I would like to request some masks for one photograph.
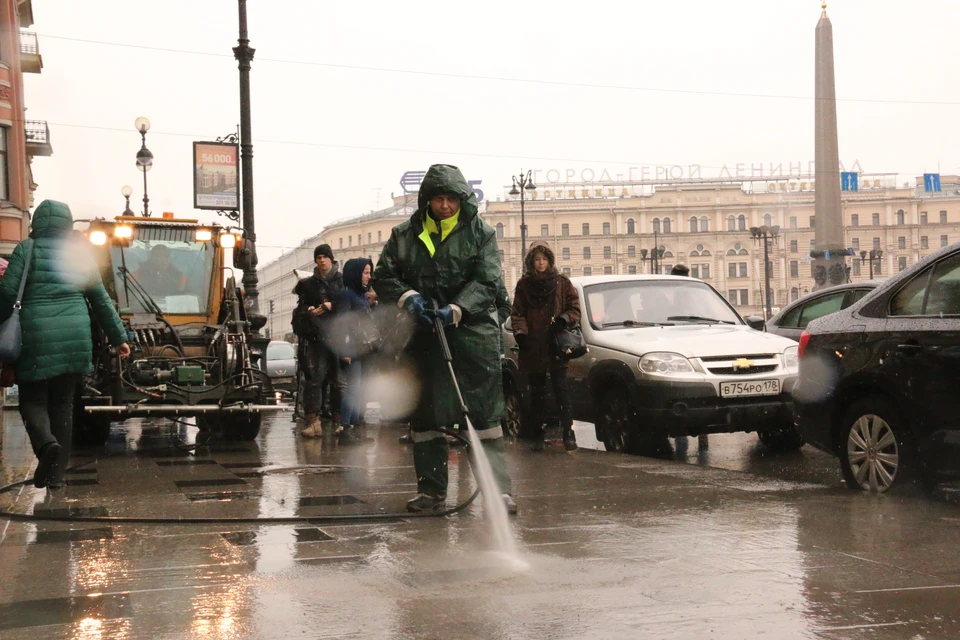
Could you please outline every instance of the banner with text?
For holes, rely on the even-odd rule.
[[[239,211],[239,149],[236,143],[194,142],[194,208],[199,209],[207,209],[229,211]]]

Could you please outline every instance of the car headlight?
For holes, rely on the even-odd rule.
[[[640,360],[638,366],[641,371],[649,374],[670,375],[696,372],[688,359],[679,354],[667,352],[655,352],[644,355]]]
[[[798,346],[793,346],[787,348],[783,353],[783,360],[785,368],[789,370],[798,370],[799,364]]]

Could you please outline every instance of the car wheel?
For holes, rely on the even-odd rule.
[[[522,404],[519,393],[513,384],[509,384],[505,386],[504,393],[505,406],[504,429],[506,435],[516,438],[522,437],[523,433]]]
[[[786,425],[778,428],[759,431],[757,433],[759,439],[763,445],[775,452],[789,452],[794,451],[800,448],[805,444],[802,438],[793,425]]]
[[[907,482],[913,466],[913,443],[905,422],[891,402],[884,397],[869,397],[854,402],[845,413],[841,427],[839,452],[842,472],[846,483],[851,488],[882,493]]]
[[[614,451],[626,453],[637,453],[637,428],[635,414],[625,391],[621,389],[613,389],[604,393],[597,409],[597,427],[607,451]]]

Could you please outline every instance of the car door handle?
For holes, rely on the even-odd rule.
[[[900,344],[896,346],[898,351],[907,355],[914,355],[918,354],[924,350],[924,347],[921,345],[913,343],[909,343],[905,344]]]

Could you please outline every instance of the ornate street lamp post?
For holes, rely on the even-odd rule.
[[[130,186],[126,185],[121,188],[121,193],[125,198],[126,203],[125,205],[125,209],[122,214],[124,216],[134,216],[135,214],[130,208],[130,197],[132,196],[133,190]]]
[[[860,256],[861,264],[866,261],[869,261],[869,276],[872,281],[874,275],[873,266],[875,260],[879,261],[883,255],[883,251],[879,249],[871,249],[869,253],[865,250],[860,251]]]
[[[769,255],[769,241],[773,240],[775,244],[779,236],[779,226],[775,225],[769,227],[765,225],[760,227],[751,227],[750,232],[755,242],[763,242],[764,260],[765,288],[764,292],[766,319],[772,318],[772,311],[771,290],[770,283],[771,277]]]
[[[521,168],[520,177],[512,176],[513,186],[509,193],[512,196],[520,195],[521,213],[521,246],[520,251],[521,273],[523,269],[523,264],[526,248],[525,204],[524,192],[527,190],[534,190],[536,187],[533,182],[532,177],[532,171],[528,170],[525,174]]]
[[[138,117],[135,122],[135,128],[140,132],[142,139],[142,146],[136,155],[136,162],[137,166],[143,173],[144,192],[143,201],[143,217],[150,217],[148,202],[149,203],[147,187],[147,172],[152,168],[154,156],[147,148],[145,142],[145,136],[151,125],[150,120],[144,117]]]

